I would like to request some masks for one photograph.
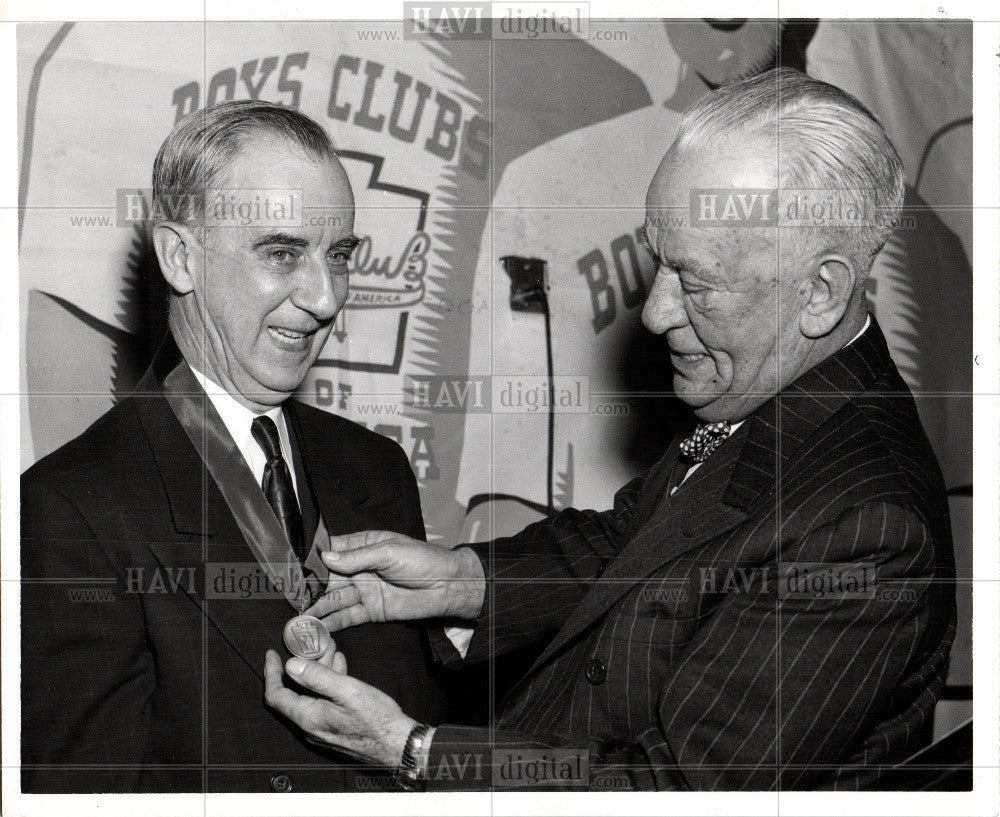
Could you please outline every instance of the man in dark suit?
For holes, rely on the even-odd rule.
[[[530,644],[544,645],[536,662],[500,706],[494,730],[423,723],[342,670],[292,658],[285,666],[289,677],[329,700],[302,696],[285,687],[277,654],[267,658],[268,701],[318,739],[373,762],[398,766],[398,776],[411,786],[771,790],[879,787],[882,773],[929,741],[934,704],[943,686],[955,622],[952,549],[943,482],[914,406],[865,299],[865,277],[900,212],[904,184],[899,159],[878,121],[851,96],[797,72],[780,70],[722,88],[691,109],[649,187],[645,230],[659,268],[642,316],[647,327],[667,340],[676,393],[700,422],[692,434],[679,434],[658,465],[620,490],[610,512],[566,510],[507,539],[450,550],[375,531],[347,537],[328,554],[329,592],[316,608],[333,631],[368,621],[439,615],[467,623],[436,635],[436,651],[449,664],[479,660]]]
[[[25,471],[22,480],[22,782],[27,792],[357,791],[363,768],[338,752],[310,745],[264,704],[261,661],[268,647],[280,647],[286,622],[306,608],[327,577],[319,555],[333,535],[380,526],[421,540],[424,530],[416,484],[403,452],[395,443],[350,422],[289,399],[317,357],[348,294],[348,262],[354,246],[354,203],[349,181],[323,128],[293,109],[261,102],[234,102],[212,107],[182,120],[162,146],[154,167],[155,249],[170,290],[170,333],[138,388],[79,437]],[[444,699],[424,631],[410,624],[390,623],[361,627],[337,640],[358,675],[430,720],[445,717]]]

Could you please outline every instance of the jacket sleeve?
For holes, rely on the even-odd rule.
[[[465,658],[466,663],[485,660],[518,648],[548,642],[626,540],[644,478],[639,476],[617,492],[612,510],[601,512],[568,509],[531,525],[515,536],[467,546],[476,552],[482,562],[486,581],[486,596],[483,613],[473,624],[474,633]],[[438,657],[447,665],[454,666],[463,658],[441,629],[432,632],[432,644]]]
[[[57,792],[134,791],[140,788],[139,777],[149,738],[150,696],[154,683],[153,657],[147,646],[139,595],[127,592],[122,571],[69,498],[51,486],[30,479],[22,480],[21,603],[22,787],[25,792]]]
[[[778,551],[778,574],[766,592],[731,592],[703,622],[656,689],[656,720],[630,741],[623,736],[584,733],[534,734],[505,731],[501,720],[495,730],[443,725],[436,731],[430,748],[428,788],[446,789],[518,786],[516,756],[540,751],[567,762],[585,756],[586,782],[593,789],[767,790],[813,788],[830,785],[832,770],[863,746],[877,723],[900,717],[900,701],[924,701],[924,718],[930,718],[946,664],[926,661],[930,651],[946,656],[951,639],[926,639],[931,615],[954,616],[954,603],[936,610],[931,600],[937,575],[929,530],[914,512],[886,503],[873,503],[845,511],[839,518],[812,530],[803,540],[787,543]],[[861,588],[846,582],[819,597],[793,575],[793,566],[838,576],[868,576]],[[557,788],[580,788],[578,783],[554,783]]]

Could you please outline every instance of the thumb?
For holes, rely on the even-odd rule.
[[[336,704],[342,705],[358,682],[349,676],[314,661],[293,657],[286,662],[285,668],[290,677],[302,686],[329,699]]]

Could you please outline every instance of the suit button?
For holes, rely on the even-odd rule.
[[[289,775],[284,773],[274,774],[270,782],[270,787],[273,792],[278,792],[280,793],[292,791],[292,781]]]
[[[606,666],[600,659],[592,658],[587,663],[585,670],[585,679],[592,684],[597,685],[602,684],[606,677]]]

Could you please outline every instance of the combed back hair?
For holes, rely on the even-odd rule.
[[[698,101],[684,114],[674,146],[707,148],[717,141],[763,137],[770,139],[778,155],[779,181],[782,189],[833,191],[864,214],[853,227],[841,224],[812,232],[843,244],[865,273],[899,222],[905,191],[902,164],[895,149],[879,120],[856,98],[834,86],[810,77],[795,68],[779,68],[723,86]]]
[[[205,190],[221,186],[224,174],[245,143],[256,136],[271,135],[282,137],[319,160],[335,159],[334,147],[327,133],[318,123],[294,109],[263,101],[228,101],[189,114],[178,123],[159,149],[153,167],[153,215],[155,222],[172,221],[194,228],[204,224]]]

